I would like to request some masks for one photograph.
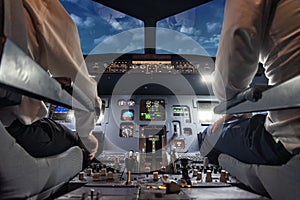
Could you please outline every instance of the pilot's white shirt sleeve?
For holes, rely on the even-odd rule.
[[[101,108],[101,101],[97,94],[97,82],[93,79],[89,77],[88,70],[81,51],[79,38],[77,28],[71,17],[66,11],[58,0],[7,0],[4,2],[5,8],[5,34],[27,53],[43,68],[50,71],[53,76],[58,77],[69,77],[77,87],[81,89],[84,93],[93,103],[94,107]],[[3,112],[9,113],[9,118],[6,114],[6,125],[10,125],[13,120],[17,118],[25,124],[30,124],[39,119],[45,117],[47,111],[43,102],[25,97],[20,106],[6,108]],[[93,112],[79,112],[75,111],[76,119],[76,125],[79,136],[84,137],[88,136],[94,128],[98,116]]]
[[[4,34],[26,53],[28,53],[28,46],[26,34],[26,23],[23,10],[23,6],[22,1],[18,0],[5,0],[3,6],[4,4]],[[27,97],[23,95],[22,100],[20,105],[5,107],[0,109],[0,119],[4,126],[10,126],[13,121],[19,119],[23,124],[28,125],[33,123],[38,120],[47,116],[48,111],[45,105],[42,101]]]
[[[101,102],[97,95],[97,82],[93,79],[89,77],[88,70],[81,51],[77,27],[70,16],[63,7],[58,0],[41,0],[37,1],[27,0],[23,0],[24,9],[27,23],[29,53],[32,55],[33,59],[39,63],[45,70],[49,70],[54,77],[69,77],[77,87],[81,89],[93,103],[95,107],[101,107]],[[79,112],[75,111],[76,119],[76,128],[80,137],[87,137],[94,128],[97,117],[94,112]]]
[[[224,12],[224,19],[220,42],[215,64],[216,68],[213,74],[214,81],[212,86],[215,95],[222,101],[230,99],[239,92],[248,87],[254,76],[258,68],[259,54],[263,31],[263,17],[265,2],[264,0],[227,0]]]

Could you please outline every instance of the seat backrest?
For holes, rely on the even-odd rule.
[[[28,53],[27,42],[27,35],[26,20],[24,11],[23,6],[23,0],[0,0],[2,7],[1,13],[2,29],[1,34],[5,37],[3,38],[7,37],[11,40],[20,48],[27,54]]]
[[[7,106],[16,105],[21,103],[22,95],[19,94],[3,88],[2,86],[0,89],[0,108]],[[0,0],[0,64],[1,62],[2,54],[4,45],[6,38],[4,32],[4,0]]]
[[[45,70],[29,56],[27,45],[27,31],[24,10],[22,0],[0,0],[0,23],[1,51],[0,57],[1,61],[0,72],[0,87],[27,96],[37,99],[43,100],[47,102],[71,108],[72,107],[80,110],[89,111],[94,109],[93,105],[89,99],[84,97],[79,101],[62,89],[60,84],[55,79],[51,78]],[[75,93],[85,94],[77,89],[79,92]],[[89,105],[89,107],[83,106],[85,105]]]
[[[82,169],[82,150],[76,146],[60,154],[54,156],[42,158],[34,158],[25,151],[5,129],[1,121],[0,122],[0,156],[1,160],[0,165],[0,199],[23,199],[27,198],[36,199],[45,199],[73,177]],[[8,26],[6,28],[6,17],[9,18],[13,26],[24,25],[25,18],[22,19],[22,0],[0,0],[0,76],[7,76],[3,63],[6,59],[5,54],[7,57],[6,51],[7,43],[16,44],[21,48],[26,48],[26,45],[19,45],[26,41],[26,32],[16,33]],[[19,93],[15,93],[6,85],[1,82],[0,85],[0,107],[14,105],[20,103],[22,97]],[[22,60],[22,58],[14,53],[15,57],[10,57],[11,61]],[[4,65],[8,68],[12,66]],[[23,36],[20,38],[17,36]]]
[[[19,104],[21,102],[21,98],[22,98],[20,94],[14,93],[3,88],[0,88],[0,108],[7,106]],[[0,0],[0,64],[1,62],[3,47],[5,42],[4,25],[4,0]]]

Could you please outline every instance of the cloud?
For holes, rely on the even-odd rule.
[[[135,35],[141,35],[142,32],[143,34],[143,30],[141,27],[140,29],[136,29],[128,31],[123,32],[112,36],[102,36],[98,38],[94,39],[94,43],[98,42],[98,45],[93,49],[93,53],[110,53],[114,52],[119,53],[126,53],[140,49],[142,49],[144,46],[143,38]]]
[[[91,17],[86,17],[86,20],[82,23],[87,27],[91,27],[95,25],[94,19]]]
[[[77,26],[81,26],[83,24],[83,20],[78,16],[74,14],[70,14],[71,17],[76,24]]]
[[[107,22],[115,29],[118,30],[122,30],[123,29],[120,23],[116,21],[116,20],[112,18],[113,19],[109,19],[111,20]]]
[[[185,34],[180,32],[162,28],[157,28],[157,48],[163,50],[165,50],[169,52],[180,54],[192,54],[203,55],[207,55],[206,51],[205,50],[197,41],[193,40],[193,38]]]
[[[220,23],[207,22],[206,24],[207,32],[210,33],[216,33],[220,32],[220,30],[222,26]]]
[[[85,27],[83,28],[91,27],[95,25],[94,19],[90,17],[87,17],[84,19],[74,14],[70,14],[71,17],[78,27]]]
[[[180,32],[188,34],[192,34],[196,31],[194,27],[188,27],[183,25],[180,29]]]
[[[97,11],[99,17],[101,18],[109,24],[116,30],[121,30],[123,29],[121,24],[116,20],[119,18],[124,18],[126,16],[125,14],[107,7],[100,4],[96,4],[95,7]]]

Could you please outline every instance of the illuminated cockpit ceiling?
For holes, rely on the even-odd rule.
[[[76,24],[79,32],[83,54],[87,55],[90,54],[116,53],[124,54],[127,53],[134,53],[143,54],[147,48],[154,48],[156,54],[188,54],[215,57],[217,50],[222,26],[225,0],[210,1],[206,0],[190,1],[186,1],[186,7],[180,5],[175,5],[179,0],[172,2],[174,5],[169,4],[167,8],[159,1],[161,5],[159,10],[154,11],[156,18],[153,23],[149,19],[152,12],[143,10],[149,1],[140,1],[140,5],[136,5],[135,0],[127,1],[138,7],[129,9],[133,12],[127,12],[126,8],[121,9],[121,5],[115,7],[111,1],[99,0],[100,1],[85,0],[60,0]],[[147,43],[147,33],[153,34],[151,41]],[[188,7],[189,3],[198,6],[191,8],[192,6]],[[151,1],[150,5],[155,6],[155,1]],[[117,8],[115,10],[110,7]],[[145,13],[143,18],[143,12]]]

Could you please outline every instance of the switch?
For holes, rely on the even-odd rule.
[[[211,170],[207,170],[206,175],[206,182],[212,182],[212,174]]]

